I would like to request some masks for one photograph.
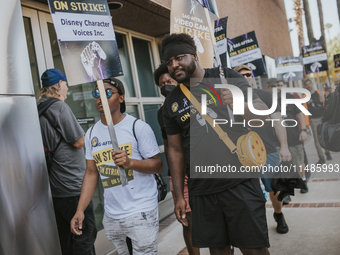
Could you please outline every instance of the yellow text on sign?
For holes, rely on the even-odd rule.
[[[334,69],[332,72],[332,75],[333,79],[338,81],[339,79],[340,81],[340,68],[336,68],[338,69]]]
[[[66,11],[70,9],[69,8],[73,11],[81,11],[100,12],[106,12],[106,6],[103,4],[86,3],[80,2],[70,2],[70,6],[69,6],[67,1],[54,1],[53,4],[54,8],[58,11],[62,10]]]

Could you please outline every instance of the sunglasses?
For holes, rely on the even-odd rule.
[[[114,93],[120,93],[118,92],[113,92],[112,90],[108,89],[105,90],[107,99],[111,98]],[[98,89],[96,89],[92,91],[92,96],[97,99],[98,98],[100,97],[100,94]]]
[[[242,74],[244,77],[250,78],[252,75],[252,73],[246,73]]]
[[[280,84],[274,84],[270,87],[282,87],[284,85],[282,84],[278,83]]]

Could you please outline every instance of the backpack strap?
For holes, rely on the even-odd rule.
[[[48,108],[53,104],[58,101],[61,101],[57,98],[51,97],[53,98],[48,98],[47,100],[43,102],[38,105],[38,109],[39,117],[43,115]]]
[[[57,98],[52,97],[50,98],[49,98],[45,101],[39,104],[38,106],[38,110],[39,118],[42,116],[47,120],[50,126],[58,132],[60,133],[52,123],[49,117],[46,113],[46,110],[53,104],[58,101],[61,101]],[[45,146],[45,151],[52,152],[54,153],[58,148],[61,143],[62,139],[63,138],[61,134],[60,135],[61,137],[59,141],[55,147],[53,151],[49,150],[48,149],[45,145],[44,148]]]
[[[135,139],[138,143],[138,141],[135,131],[135,124],[137,120],[138,122],[138,119],[136,118],[133,123],[133,129],[132,127],[134,138],[135,136]]]
[[[139,119],[136,118],[133,123],[133,125],[132,129],[134,137],[137,142],[137,149],[141,157],[144,159],[144,158],[141,154],[138,147],[138,141],[135,130],[135,125],[136,123]]]

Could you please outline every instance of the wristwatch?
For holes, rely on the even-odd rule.
[[[301,128],[300,133],[303,131],[305,131],[307,134],[307,129],[302,129]]]

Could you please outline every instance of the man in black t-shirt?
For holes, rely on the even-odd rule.
[[[263,128],[252,128],[253,131],[257,132],[263,141],[267,152],[267,160],[265,164],[268,168],[279,166],[281,161],[291,161],[291,154],[288,148],[286,128],[281,125],[282,120],[281,115],[281,106],[278,104],[274,112],[269,117],[273,120],[273,125],[271,124]],[[266,191],[269,192],[269,196],[274,209],[274,218],[277,223],[276,231],[281,234],[287,233],[289,229],[282,212],[283,202],[278,200],[279,191],[274,196],[274,192],[271,187],[271,183],[273,172],[265,172],[261,179]],[[254,89],[254,91],[267,106],[269,108],[271,108],[273,104],[273,97],[272,93],[266,90]],[[251,82],[252,74],[252,69],[246,65],[235,66],[234,70],[237,71],[246,78],[248,82]],[[280,153],[277,151],[275,142],[278,139],[280,143]],[[269,86],[278,80],[275,79],[270,79],[267,85]]]
[[[320,145],[317,134],[317,130],[316,129],[318,121],[319,121],[323,114],[324,109],[323,104],[325,100],[324,96],[325,92],[323,90],[321,95],[319,95],[319,91],[317,91],[314,89],[312,81],[310,79],[306,79],[305,81],[304,79],[304,87],[311,92],[311,100],[306,103],[306,107],[311,114],[309,117],[309,120],[313,135],[314,141],[315,146],[318,154],[319,160],[316,164],[324,164],[325,162],[325,157],[323,153],[322,147]],[[331,160],[332,158],[329,151],[325,150],[325,153],[327,157],[327,160]]]
[[[286,104],[286,115],[281,117],[285,120],[287,135],[288,146],[292,156],[292,164],[296,166],[296,169],[299,173],[305,184],[306,189],[300,189],[301,193],[308,193],[307,181],[305,176],[304,161],[304,152],[303,143],[308,137],[304,115],[298,107],[294,104]],[[282,81],[277,81],[267,88],[272,92],[275,87],[277,88],[278,98],[278,104],[281,105],[281,95]],[[288,99],[295,99],[297,98],[293,95],[287,92],[286,97]],[[300,124],[301,130],[299,127],[298,122]]]
[[[269,254],[268,248],[269,244],[265,210],[265,201],[258,179],[243,179],[221,178],[217,179],[203,178],[189,178],[189,186],[190,204],[193,214],[193,245],[200,248],[209,247],[211,254],[229,254],[230,245],[240,248],[243,254]],[[242,166],[238,159],[236,154],[232,154],[226,146],[221,146],[217,152],[214,145],[221,142],[213,129],[190,103],[178,85],[166,98],[163,109],[164,119],[168,140],[168,160],[177,201],[175,207],[176,218],[184,225],[188,225],[185,212],[186,203],[183,197],[183,186],[185,173],[184,162],[189,164],[195,161],[202,163],[208,159],[217,160],[225,160],[238,169]],[[170,74],[176,81],[187,87],[195,98],[200,98],[204,89],[211,94],[213,90],[202,85],[190,86],[190,78],[196,78],[202,81],[205,78],[220,78],[218,69],[203,69],[199,64],[194,41],[188,34],[173,34],[164,38],[162,42],[162,52]],[[243,93],[247,99],[248,83],[239,73],[227,68],[223,68],[224,74],[229,81],[235,78],[234,83]],[[225,106],[212,103],[207,108],[207,113],[214,118],[230,119]],[[224,104],[233,107],[233,99],[230,90],[221,90],[220,94]],[[251,113],[246,102],[244,102],[245,113],[242,117],[246,120],[255,119],[265,120],[269,116],[257,116]],[[268,109],[265,104],[253,93],[253,104],[256,109],[261,110]],[[194,142],[207,137],[211,138],[212,142],[208,141],[203,148]],[[241,132],[244,128],[234,127],[229,129],[229,136]],[[200,157],[196,157],[192,150],[201,151]]]
[[[188,182],[188,177],[187,173],[185,177],[184,188],[184,197],[187,203],[186,210],[186,215],[188,222],[188,226],[183,226],[183,235],[186,245],[188,251],[190,255],[199,255],[200,253],[199,248],[193,247],[192,242],[192,213],[191,209],[189,205]],[[165,97],[177,86],[177,82],[172,78],[168,72],[168,69],[165,63],[163,63],[154,71],[154,78],[156,85],[161,89],[161,94]],[[158,116],[158,122],[160,126],[164,143],[164,151],[167,160],[168,158],[168,143],[166,131],[163,118],[163,106],[161,106],[157,114]],[[168,171],[168,175],[170,187],[170,190],[173,196],[174,204],[176,204],[176,197],[174,192],[172,180],[170,172],[170,168]]]

